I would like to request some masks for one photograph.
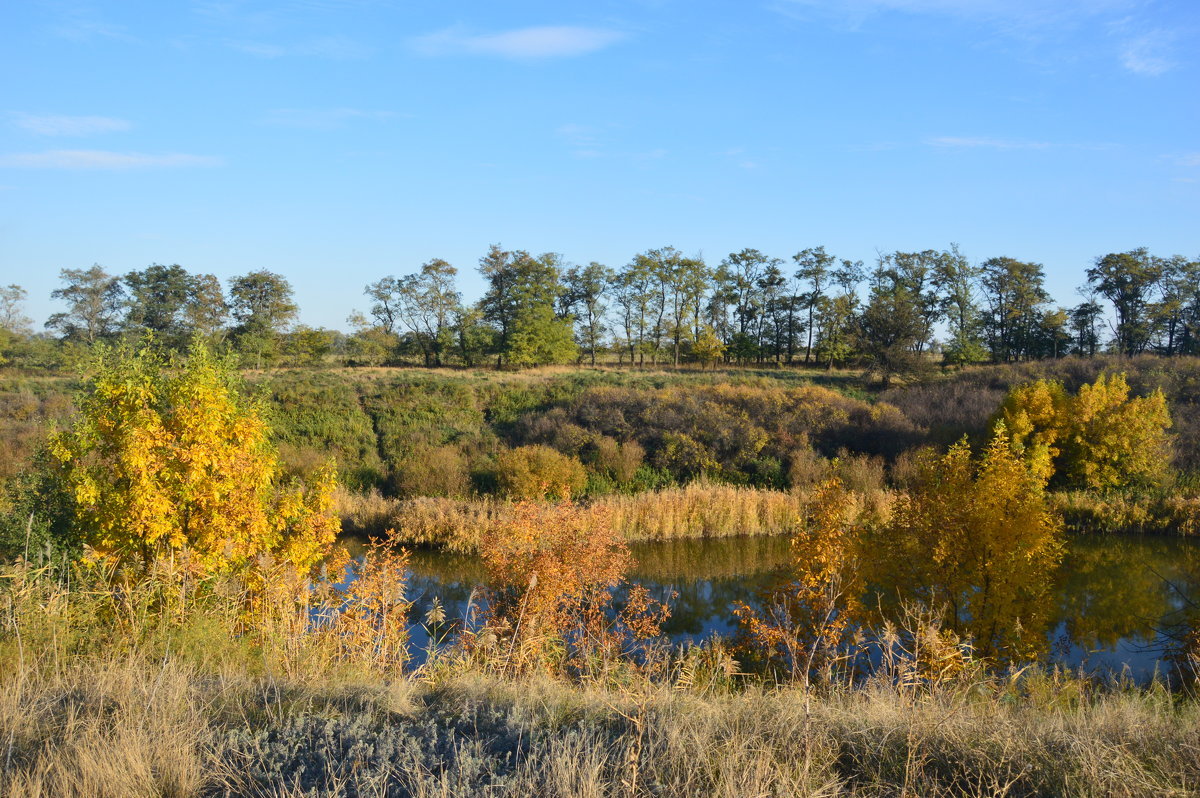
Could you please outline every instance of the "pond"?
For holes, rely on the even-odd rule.
[[[1046,638],[1049,662],[1094,673],[1127,671],[1131,677],[1143,681],[1167,666],[1159,660],[1167,642],[1161,632],[1179,622],[1200,603],[1200,541],[1168,537],[1093,535],[1068,537],[1064,560],[1056,574]],[[737,628],[732,609],[735,601],[755,602],[758,594],[777,580],[789,556],[789,542],[785,536],[689,540],[631,545],[636,564],[630,579],[647,587],[654,597],[665,599],[675,592],[664,633],[677,642],[701,640],[713,634],[730,637]],[[418,549],[411,559],[410,597],[414,599],[413,619],[421,621],[436,596],[450,619],[461,618],[484,571],[475,557]],[[413,645],[422,649],[427,642],[418,624]]]

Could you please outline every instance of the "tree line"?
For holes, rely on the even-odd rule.
[[[572,362],[652,365],[696,363],[860,365],[887,380],[934,364],[1004,363],[1102,352],[1200,354],[1200,259],[1155,256],[1142,248],[1095,258],[1075,305],[1057,304],[1047,291],[1043,265],[1001,256],[973,263],[953,245],[943,250],[880,253],[873,267],[833,255],[820,246],[800,250],[787,261],[748,247],[712,265],[671,247],[645,250],[617,270],[596,262],[575,266],[554,253],[534,254],[493,245],[478,263],[487,290],[477,303],[465,302],[457,286],[458,269],[443,259],[432,259],[410,274],[383,277],[364,288],[369,310],[350,314],[350,334],[296,325],[298,309],[288,280],[264,269],[233,278],[225,292],[215,275],[193,275],[179,265],[157,265],[116,277],[99,266],[61,271],[62,286],[51,295],[68,306],[45,323],[64,342],[85,344],[150,331],[166,347],[180,349],[194,336],[226,341],[252,365],[325,360],[332,354],[353,365],[420,361],[428,366],[493,364],[503,368]],[[18,307],[26,292],[14,284],[0,290],[0,321],[10,342],[31,332]]]

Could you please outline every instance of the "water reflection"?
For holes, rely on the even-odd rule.
[[[1200,542],[1175,538],[1103,536],[1072,536],[1067,539],[1066,554],[1055,580],[1047,639],[1050,661],[1073,667],[1120,670],[1126,666],[1135,677],[1144,678],[1153,673],[1164,641],[1158,631],[1180,622],[1200,601]],[[696,540],[632,545],[636,562],[630,580],[648,587],[654,597],[664,599],[674,593],[671,618],[663,630],[675,641],[700,639],[714,633],[730,637],[736,629],[731,607],[738,600],[751,602],[778,578],[790,555],[788,539],[775,537]],[[415,600],[414,619],[420,622],[436,596],[451,619],[463,617],[483,576],[482,564],[474,557],[419,550],[413,553],[410,594]],[[417,629],[414,642],[420,648],[427,642],[422,629]]]

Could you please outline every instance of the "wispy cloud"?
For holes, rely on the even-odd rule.
[[[14,124],[19,128],[38,135],[49,136],[86,136],[95,134],[124,131],[131,129],[131,123],[125,120],[110,117],[88,116],[41,115],[20,112],[13,114]]]
[[[559,126],[554,132],[566,141],[570,146],[581,149],[596,149],[600,144],[601,138],[596,128],[588,125],[570,123]]]
[[[1101,51],[1113,56],[1122,67],[1138,75],[1157,76],[1175,67],[1173,47],[1174,34],[1161,28],[1161,21],[1152,28],[1146,27],[1151,4],[1143,0],[771,0],[773,9],[788,16],[807,20],[815,18],[830,20],[837,25],[854,30],[864,27],[875,18],[893,14],[903,14],[945,18],[980,27],[1006,38],[1032,46],[1026,56],[1042,61],[1050,53],[1060,53],[1063,60],[1077,59],[1083,51],[1071,42],[1070,35],[1087,28],[1092,43],[1105,32],[1115,44]],[[1165,12],[1160,10],[1156,15],[1160,20]],[[1095,51],[1094,43],[1088,50]]]
[[[224,161],[219,157],[177,153],[161,154],[128,153],[94,150],[53,150],[37,153],[21,153],[0,155],[0,167],[46,169],[81,170],[115,170],[145,168],[196,167],[220,166]]]
[[[1051,146],[1048,142],[1010,139],[1002,139],[987,137],[972,137],[942,136],[928,139],[927,143],[931,146],[945,148],[976,148],[1005,150],[1026,149],[1043,149]]]
[[[601,50],[627,38],[624,33],[612,29],[576,26],[538,26],[500,32],[471,34],[457,27],[428,34],[410,40],[411,49],[421,54],[433,56],[454,55],[478,55],[517,59],[542,59],[580,56]]]
[[[1137,5],[1137,0],[779,0],[775,6],[776,10],[794,14],[809,11],[832,15],[852,24],[860,24],[873,15],[891,12],[947,16],[996,24],[1012,30],[1042,27],[1067,23],[1091,17],[1125,11]]]
[[[69,40],[80,42],[89,42],[96,39],[108,39],[128,42],[135,41],[135,37],[130,34],[125,26],[111,23],[96,17],[91,10],[80,8],[74,8],[62,12],[57,23],[53,29],[53,34]]]
[[[1184,153],[1176,159],[1176,163],[1181,166],[1190,167],[1200,167],[1200,152]]]
[[[360,42],[341,36],[328,36],[295,43],[285,44],[248,40],[226,40],[226,45],[235,50],[257,57],[271,59],[291,56],[324,58],[334,60],[358,60],[370,57],[374,52],[374,48]]]
[[[391,111],[343,108],[331,109],[276,109],[268,111],[261,120],[262,124],[275,126],[318,130],[339,128],[354,120],[383,120],[396,118],[401,115]]]
[[[1155,30],[1124,41],[1120,50],[1120,59],[1123,66],[1133,73],[1152,77],[1160,75],[1173,68],[1173,42],[1175,37],[1167,31]]]

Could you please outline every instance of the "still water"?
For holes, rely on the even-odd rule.
[[[1091,535],[1069,537],[1065,557],[1056,575],[1048,637],[1050,662],[1094,672],[1127,670],[1132,677],[1143,680],[1164,666],[1158,662],[1167,640],[1160,633],[1200,610],[1200,541],[1177,538]],[[790,554],[786,537],[691,540],[632,545],[636,562],[630,580],[646,586],[656,598],[665,598],[674,592],[671,617],[663,631],[676,642],[701,640],[713,634],[729,637],[736,631],[732,608],[737,600],[753,603],[760,591],[776,581]],[[411,559],[410,597],[415,600],[413,618],[422,619],[436,596],[450,619],[461,618],[484,574],[480,562],[473,557],[418,550]],[[418,628],[416,646],[426,644]]]

